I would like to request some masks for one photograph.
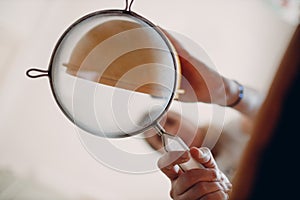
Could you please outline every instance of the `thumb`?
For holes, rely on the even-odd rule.
[[[196,148],[197,147],[193,147],[190,149],[190,153],[193,158],[198,162],[204,166],[206,168],[211,168],[218,169],[218,167],[215,160],[212,155],[211,151],[206,147]]]

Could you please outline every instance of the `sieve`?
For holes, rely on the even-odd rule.
[[[131,10],[132,2],[126,1],[125,9],[102,10],[85,15],[72,24],[60,37],[52,53],[49,65],[47,70],[32,68],[25,73],[31,78],[48,77],[54,99],[61,110],[69,120],[81,129],[96,136],[108,138],[123,138],[142,133],[153,127],[161,137],[165,151],[186,151],[190,149],[178,136],[167,133],[158,122],[167,111],[172,101],[178,97],[183,91],[179,89],[180,85],[180,65],[176,51],[172,44],[163,32],[150,21]],[[180,166],[183,170],[202,167],[191,159],[190,162],[182,164]]]

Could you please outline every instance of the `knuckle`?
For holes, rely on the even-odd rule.
[[[215,169],[211,169],[210,172],[211,178],[214,180],[219,180],[221,178],[220,175],[219,171]]]
[[[203,196],[207,195],[207,197],[211,196],[212,195],[208,195],[212,193],[217,193],[218,191],[222,191],[222,188],[218,182],[202,182],[197,184],[197,191],[203,195]]]
[[[172,188],[169,193],[170,196],[173,200],[174,198],[174,190]]]
[[[228,194],[223,191],[218,191],[217,195],[218,193],[218,198],[223,200],[227,200],[228,198]]]
[[[182,182],[186,184],[188,184],[194,182],[194,181],[196,178],[195,173],[193,173],[192,169],[191,171],[188,171],[184,174],[183,174],[182,178]]]
[[[199,182],[197,185],[197,188],[196,189],[203,194],[206,194],[209,190],[209,189],[208,185],[203,182]]]
[[[185,185],[193,185],[197,183],[197,182],[201,182],[204,177],[205,177],[205,173],[206,169],[205,171],[201,169],[196,169],[198,170],[190,170],[186,172],[179,177],[180,183],[180,184]]]
[[[211,194],[207,195],[200,199],[203,200],[217,200],[215,199],[222,200],[228,200],[229,198],[228,194],[221,190],[216,192],[215,192]]]
[[[200,199],[203,200],[216,200],[217,198],[211,195],[207,195],[209,196],[206,196]]]

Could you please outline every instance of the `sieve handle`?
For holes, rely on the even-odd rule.
[[[49,71],[48,70],[44,70],[35,68],[32,68],[26,71],[26,75],[30,78],[37,78],[45,76],[49,76],[47,77],[51,76],[49,75]]]
[[[188,153],[190,149],[189,148],[181,138],[175,135],[172,135],[168,133],[159,125],[157,125],[156,129],[161,137],[162,139],[162,143],[164,147],[165,151],[169,152],[172,151],[188,151]],[[191,157],[190,152],[189,155],[190,159],[186,162],[178,165],[179,166],[181,170],[186,171],[193,169],[197,169],[201,168],[201,169],[205,168],[204,166]]]
[[[125,0],[125,9],[123,10],[131,12],[131,8],[134,1],[135,0],[131,0],[129,4],[128,0]]]
[[[189,154],[190,160],[184,163],[182,163],[178,165],[182,171],[186,172],[187,171],[193,169],[203,169],[205,168],[202,164],[198,163],[195,159],[191,157],[190,152]]]

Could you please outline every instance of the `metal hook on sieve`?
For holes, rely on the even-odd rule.
[[[31,78],[37,78],[45,76],[49,76],[49,71],[47,70],[38,69],[34,68],[32,68],[26,71],[26,75]]]
[[[128,0],[125,0],[126,5],[124,10],[127,11],[129,11],[130,13],[132,5],[134,1],[135,0],[131,0],[129,4]]]

